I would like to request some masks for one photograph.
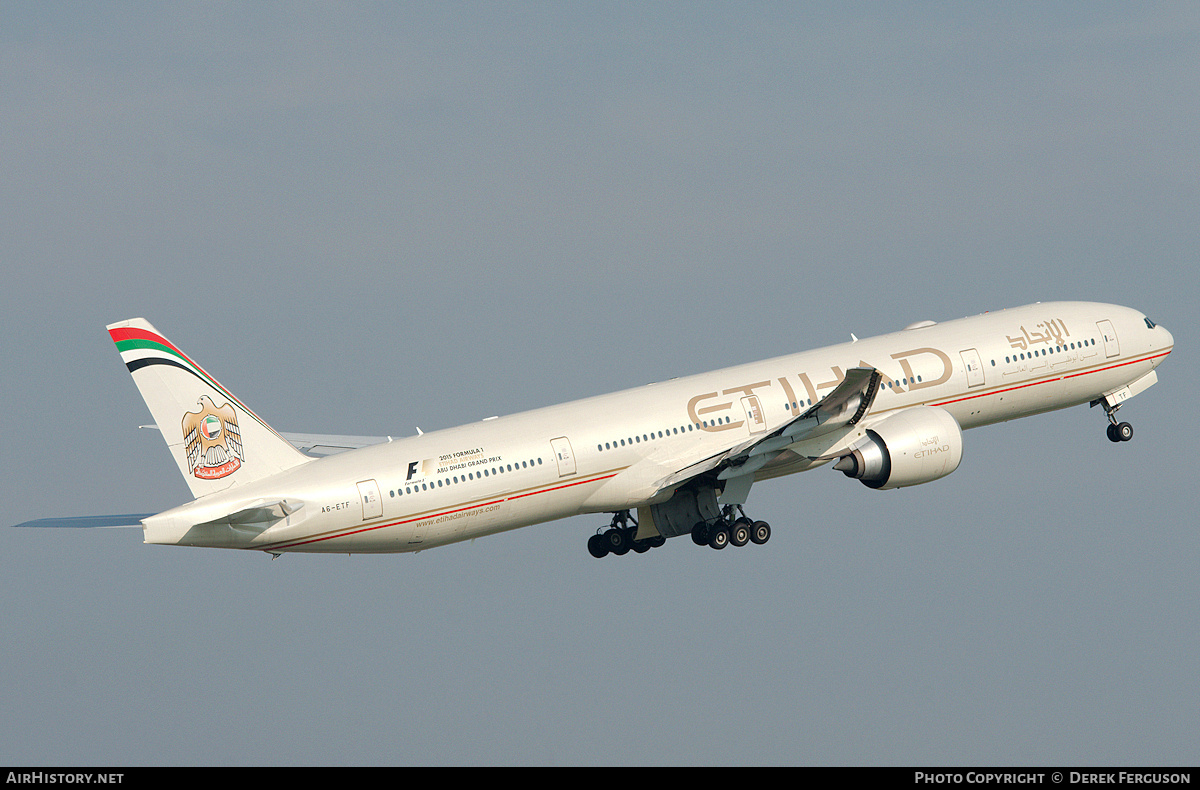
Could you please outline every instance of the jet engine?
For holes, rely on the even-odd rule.
[[[868,429],[867,436],[851,446],[850,450],[833,467],[875,489],[890,489],[926,483],[946,476],[958,468],[962,455],[962,434],[960,426],[950,413],[938,407],[915,407],[894,414]]]

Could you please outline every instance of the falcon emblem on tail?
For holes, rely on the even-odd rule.
[[[226,477],[234,472],[241,466],[244,459],[241,434],[234,408],[227,403],[218,408],[208,396],[201,396],[198,402],[199,412],[186,412],[181,422],[185,452],[191,472],[195,477],[206,480],[213,480]]]

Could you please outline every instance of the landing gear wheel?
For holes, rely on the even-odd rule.
[[[625,531],[619,528],[612,528],[605,531],[603,534],[608,550],[615,555],[621,556],[627,553],[630,548],[630,543],[627,538]]]
[[[736,547],[741,547],[750,542],[751,536],[751,532],[750,525],[747,520],[738,519],[729,529],[729,542]]]
[[[587,539],[588,551],[594,558],[601,558],[611,553],[618,556],[626,554],[631,550],[640,554],[665,544],[665,538],[659,534],[639,540],[637,538],[639,528],[637,520],[632,517],[629,510],[615,512],[609,527]]]
[[[691,536],[694,543],[699,546],[708,545],[709,541],[709,530],[707,525],[703,522],[699,522],[692,528]]]
[[[602,558],[608,554],[609,550],[604,536],[600,534],[595,534],[588,539],[587,544],[589,553],[595,558]]]
[[[649,551],[653,544],[648,540],[640,540],[636,539],[636,528],[631,528],[628,533],[627,538],[633,551],[639,554]]]
[[[713,549],[720,550],[726,547],[730,541],[730,534],[727,528],[722,525],[710,530],[708,545]]]
[[[753,523],[751,527],[750,540],[757,545],[765,544],[770,539],[771,533],[771,526],[766,522],[762,521],[758,521]]]
[[[1125,442],[1131,440],[1133,436],[1133,428],[1131,424],[1127,422],[1122,422],[1115,427],[1114,434],[1117,438],[1117,441]]]

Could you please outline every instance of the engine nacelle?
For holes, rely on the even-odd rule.
[[[834,467],[850,477],[859,479],[870,488],[889,489],[926,483],[948,475],[960,465],[962,454],[962,434],[960,426],[950,413],[938,407],[913,407],[891,416],[866,431],[867,436],[851,447],[849,454],[842,457]]]

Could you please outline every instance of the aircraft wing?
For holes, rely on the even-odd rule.
[[[848,370],[842,382],[826,396],[795,418],[771,432],[744,439],[724,450],[697,461],[657,481],[657,489],[661,491],[714,471],[718,480],[740,479],[748,490],[751,475],[793,444],[815,438],[856,424],[866,415],[879,389],[881,374],[873,368],[861,367]]]

